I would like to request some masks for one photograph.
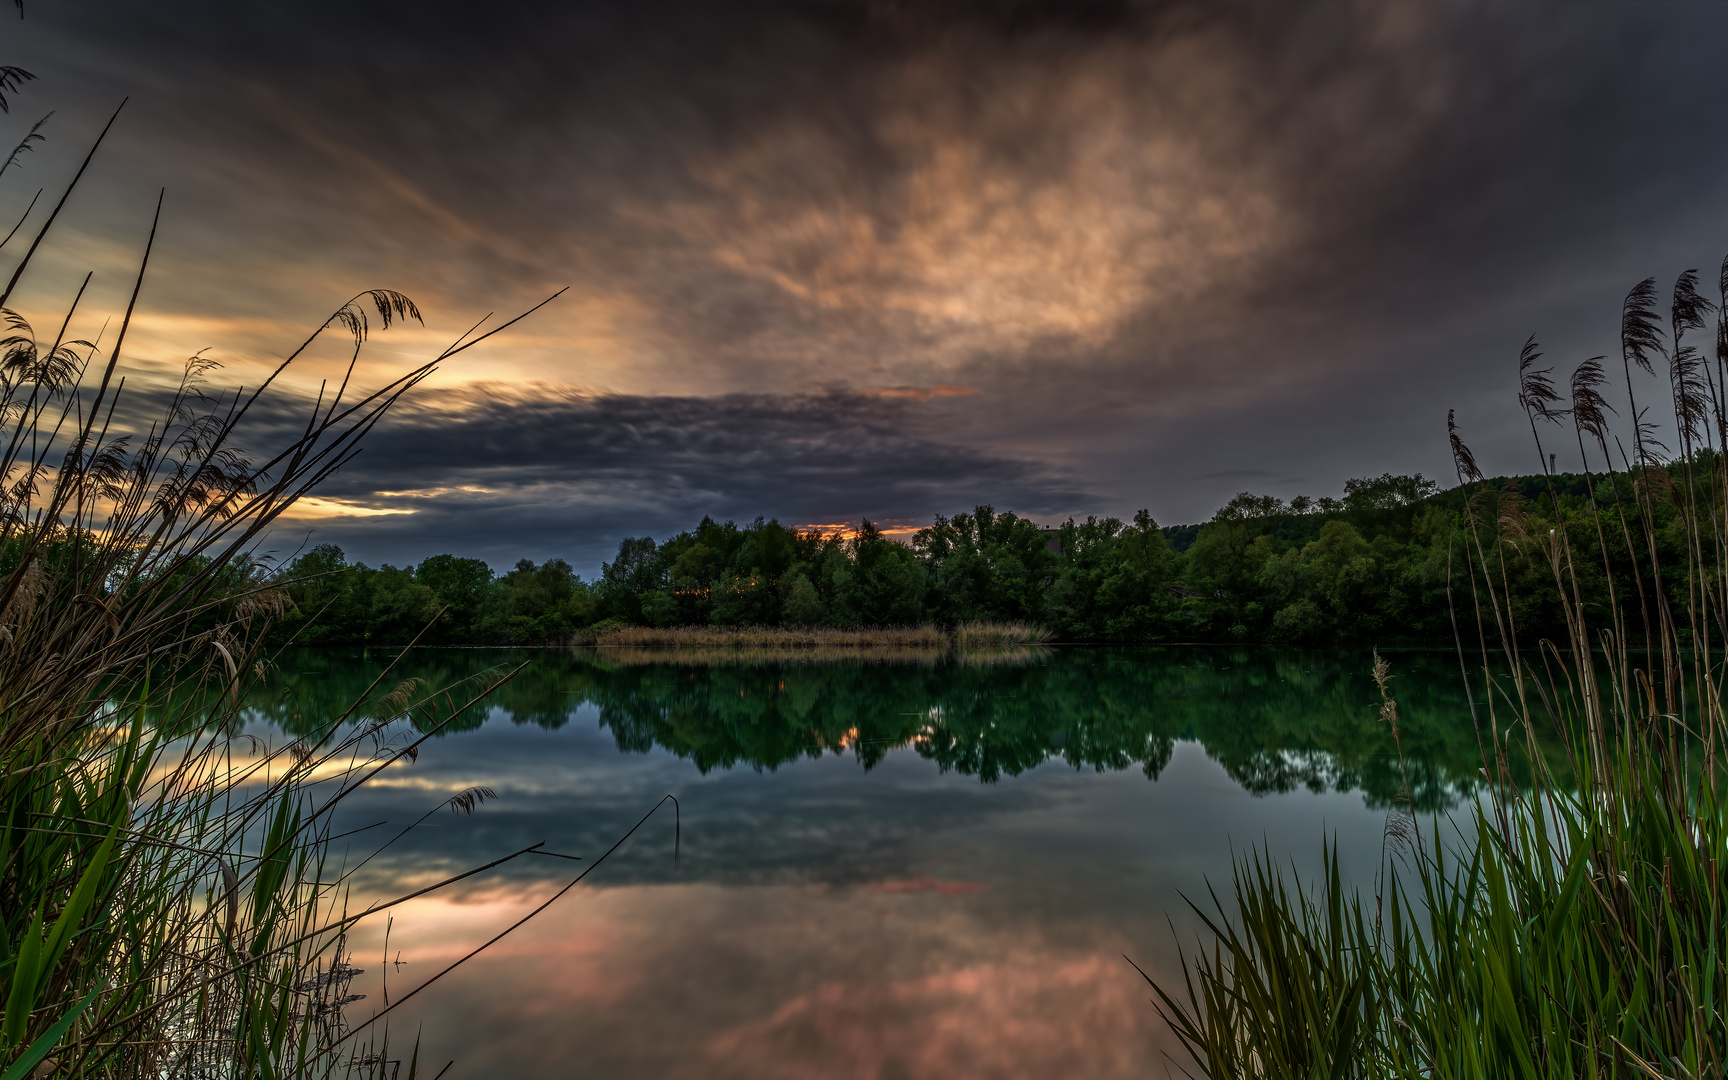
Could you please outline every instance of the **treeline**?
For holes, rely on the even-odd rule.
[[[423,644],[532,645],[563,643],[619,625],[889,626],[1013,619],[1041,624],[1063,641],[1319,642],[1452,639],[1455,616],[1462,633],[1474,634],[1473,596],[1490,586],[1512,598],[1519,630],[1556,634],[1562,621],[1544,544],[1563,528],[1579,551],[1596,551],[1605,536],[1609,557],[1576,567],[1588,602],[1606,599],[1611,575],[1626,596],[1657,593],[1653,572],[1619,556],[1633,531],[1643,535],[1634,500],[1652,504],[1659,548],[1679,517],[1675,494],[1686,480],[1685,464],[1676,462],[1635,491],[1631,480],[1575,475],[1500,478],[1446,491],[1418,474],[1351,480],[1340,498],[1290,500],[1240,493],[1202,526],[1159,527],[1144,510],[1129,521],[1089,518],[1047,533],[1030,520],[986,506],[935,521],[901,544],[866,520],[850,537],[806,531],[759,519],[746,525],[709,520],[664,541],[627,537],[595,581],[583,581],[564,560],[522,561],[500,576],[481,560],[441,554],[409,567],[350,565],[335,546],[316,547],[284,570],[293,607],[274,632],[303,644],[405,644],[424,629]],[[1685,542],[1676,531],[1671,545],[1680,556]]]

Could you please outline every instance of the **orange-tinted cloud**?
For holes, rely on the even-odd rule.
[[[991,59],[968,71],[939,49],[913,57],[886,74],[878,108],[866,121],[878,153],[892,163],[889,179],[862,181],[854,141],[819,117],[797,117],[758,129],[747,142],[691,163],[704,196],[669,208],[629,207],[630,216],[705,248],[718,266],[771,285],[835,324],[846,355],[892,354],[946,370],[978,355],[1019,352],[1051,339],[1081,346],[1101,345],[1142,309],[1192,303],[1294,235],[1275,176],[1243,165],[1237,155],[1249,117],[1228,91],[1243,59],[1201,36],[1145,47],[1098,46],[1076,67]],[[1177,114],[1160,103],[1159,91],[1181,82],[1197,106]],[[991,89],[969,96],[963,83],[983,79]],[[1159,90],[1133,97],[1123,91],[1137,82]]]
[[[309,521],[318,521],[336,518],[359,518],[411,514],[415,512],[412,508],[370,506],[349,501],[312,496],[307,496],[300,499],[281,516],[284,521],[304,520]]]
[[[906,539],[929,525],[929,521],[884,518],[879,520],[872,518],[871,522],[881,535],[896,539]],[[860,523],[852,521],[805,524],[797,526],[798,530],[851,539],[857,535]]]
[[[891,398],[902,398],[919,401],[926,401],[939,397],[963,397],[978,394],[977,388],[960,386],[934,385],[926,387],[903,386],[887,388],[871,391],[872,396]]]
[[[163,366],[206,346],[246,383],[350,294],[384,285],[414,296],[433,324],[375,336],[360,364],[365,385],[423,360],[490,309],[503,318],[570,284],[560,303],[443,370],[427,385],[479,397],[486,379],[677,399],[811,394],[836,385],[941,408],[950,443],[1086,477],[1088,490],[1062,502],[953,493],[945,464],[896,463],[906,502],[885,512],[923,517],[987,498],[1016,510],[1200,520],[1235,490],[1208,474],[1282,461],[1278,494],[1335,492],[1373,446],[1373,472],[1445,468],[1444,438],[1411,434],[1448,394],[1463,409],[1509,409],[1504,360],[1536,328],[1553,355],[1590,355],[1612,345],[1611,309],[1630,282],[1716,257],[1697,237],[1722,200],[1717,75],[1708,51],[1728,19],[1711,5],[1378,5],[1342,0],[1304,4],[743,2],[718,9],[680,0],[656,14],[613,0],[558,11],[495,6],[477,18],[433,2],[422,20],[317,3],[287,19],[268,6],[199,19],[109,1],[35,12],[12,40],[16,60],[41,76],[17,97],[30,116],[58,108],[49,136],[0,189],[20,213],[37,185],[68,177],[114,100],[135,95],[49,242],[42,273],[12,299],[45,332],[87,268],[97,272],[74,336],[111,335],[126,301],[158,184],[169,199],[127,352]],[[543,491],[565,519],[547,534],[605,533],[603,547],[662,522],[590,524],[640,496],[632,475]],[[855,507],[795,508],[728,490],[690,501],[697,515],[835,520]],[[339,340],[284,383],[308,391],[347,360]],[[329,531],[370,544],[385,517],[340,516]],[[378,487],[431,490],[443,481],[415,475]],[[1661,158],[1665,195],[1653,197],[1648,162]],[[1677,84],[1673,70],[1708,71],[1707,84]]]
[[[934,892],[940,895],[962,895],[981,891],[989,887],[986,883],[963,881],[940,881],[932,876],[924,878],[873,882],[864,887],[868,891],[889,894],[910,894]]]

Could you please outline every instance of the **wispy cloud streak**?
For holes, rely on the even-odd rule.
[[[1088,500],[1083,479],[1035,461],[942,440],[937,429],[942,417],[917,400],[835,392],[794,395],[737,394],[706,398],[589,394],[567,388],[486,386],[425,394],[376,429],[361,456],[323,490],[328,497],[370,511],[397,510],[408,514],[320,521],[316,535],[348,543],[363,555],[398,550],[410,560],[447,549],[510,558],[554,554],[597,564],[622,533],[664,535],[709,514],[719,519],[777,515],[786,522],[922,517],[990,502],[1032,513],[1057,513]],[[290,424],[295,410],[283,409],[281,421]]]

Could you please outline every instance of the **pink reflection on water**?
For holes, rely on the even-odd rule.
[[[767,1017],[730,1028],[708,1041],[709,1075],[770,1078],[819,1076],[843,1080],[876,1080],[880,1078],[1114,1076],[1142,1072],[1146,1064],[1142,1040],[1147,1019],[1143,993],[1122,977],[1120,957],[1023,949],[997,960],[906,979],[861,978],[828,984],[789,999]]]
[[[931,876],[845,887],[810,885],[725,887],[709,884],[582,888],[393,1015],[395,1030],[421,1030],[424,1058],[456,1059],[462,1076],[562,1077],[578,1073],[617,1077],[847,1079],[1130,1077],[1153,1067],[1166,1035],[1147,1000],[1145,983],[1121,958],[1126,951],[1157,968],[1143,934],[1081,920],[1051,935],[1042,905],[1013,909],[1014,892]],[[394,999],[536,906],[556,885],[548,882],[415,901],[399,912],[390,944],[411,964],[389,980]],[[356,955],[375,980],[381,935],[367,931],[355,936]],[[375,981],[368,1000],[349,1015],[358,1022],[383,998]]]

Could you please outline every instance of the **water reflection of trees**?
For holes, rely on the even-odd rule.
[[[1371,805],[1386,805],[1402,783],[1392,735],[1378,719],[1366,652],[1162,647],[1065,649],[989,664],[978,657],[932,656],[921,662],[774,660],[764,662],[624,661],[591,652],[510,653],[500,650],[431,650],[412,656],[378,687],[381,694],[411,675],[439,688],[533,661],[452,727],[475,728],[495,709],[519,723],[561,728],[584,703],[598,708],[601,723],[624,752],[663,748],[707,770],[743,766],[765,769],[829,754],[851,754],[868,770],[893,749],[907,746],[945,769],[993,782],[1058,758],[1076,768],[1123,770],[1136,766],[1153,779],[1166,767],[1178,740],[1193,739],[1238,783],[1253,793],[1311,790],[1361,791]],[[1439,808],[1474,786],[1481,759],[1452,656],[1405,652],[1394,659],[1406,766],[1418,808]],[[289,654],[251,703],[257,714],[300,732],[343,712],[376,676],[388,653],[306,649]]]

